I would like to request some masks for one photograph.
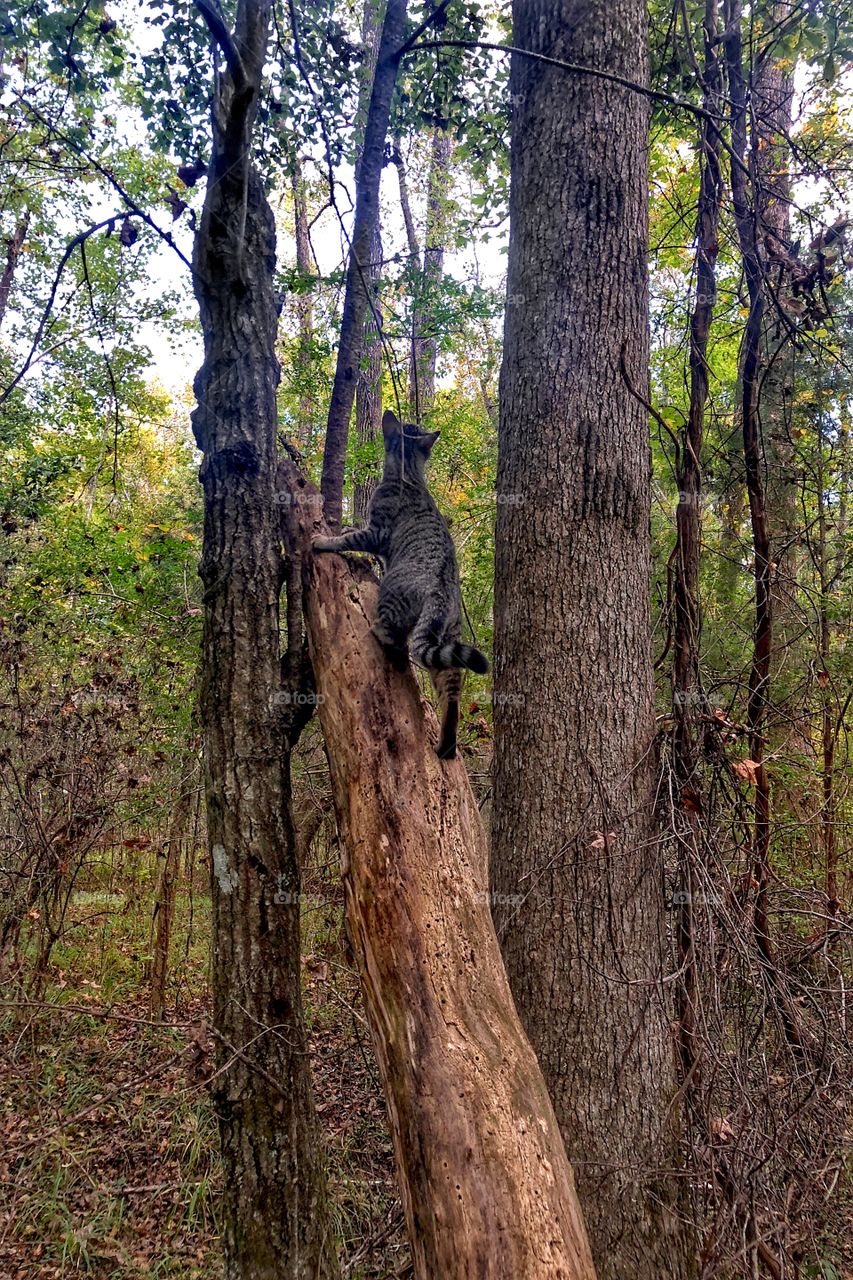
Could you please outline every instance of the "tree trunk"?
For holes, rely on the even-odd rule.
[[[699,145],[700,183],[696,231],[696,291],[690,326],[690,393],[689,414],[676,467],[679,496],[676,512],[676,544],[674,577],[673,694],[673,765],[676,787],[676,809],[673,818],[677,846],[678,878],[676,908],[676,934],[680,979],[677,989],[679,1047],[685,1096],[694,1104],[700,1080],[700,1045],[698,1035],[698,979],[695,940],[699,862],[702,856],[700,815],[702,809],[697,725],[701,709],[700,661],[701,621],[699,586],[702,525],[702,457],[705,415],[709,385],[707,356],[709,335],[716,296],[716,267],[722,187],[719,132],[707,118],[701,123]],[[706,0],[704,22],[703,108],[710,113],[719,112],[722,86],[721,70],[717,52],[717,0]]]
[[[362,275],[370,261],[374,230],[378,224],[379,192],[392,97],[396,80],[399,50],[402,46],[408,0],[388,0],[368,110],[356,194],[355,220],[349,259],[336,366],[330,400],[321,484],[326,516],[333,529],[339,528],[342,514],[346,451],[368,295]]]
[[[788,323],[779,314],[790,293],[790,274],[780,267],[776,273],[765,272],[763,321],[760,345],[759,405],[766,464],[766,493],[770,560],[776,566],[771,582],[775,627],[782,643],[802,628],[796,609],[797,575],[796,532],[800,523],[795,447],[792,432],[794,373]],[[770,236],[787,248],[790,236],[790,137],[795,72],[768,51],[754,72],[749,95],[752,135],[749,157],[760,237],[765,241]],[[794,9],[788,0],[776,0],[769,12],[770,21],[782,28]]]
[[[765,280],[754,215],[749,203],[746,163],[747,137],[747,99],[743,68],[742,31],[742,0],[727,0],[725,49],[728,79],[732,145],[731,182],[734,215],[749,300],[749,311],[740,354],[740,411],[746,483],[753,537],[755,596],[755,620],[747,712],[749,757],[755,764],[755,791],[751,873],[757,886],[754,913],[754,933],[759,954],[765,963],[771,963],[768,910],[770,835],[770,781],[764,761],[773,631],[770,541],[764,480],[765,468],[759,418],[760,343],[765,313]]]
[[[649,601],[650,449],[646,412],[626,381],[645,391],[648,378],[646,103],[638,94],[514,56],[510,76],[513,104],[508,285],[500,402],[495,598],[495,744],[492,873],[496,920],[516,1002],[543,1069],[572,1160],[599,1274],[609,1280],[680,1280],[694,1272],[691,1241],[677,1214],[676,1179],[665,1176],[677,1166],[676,1085],[668,999],[662,986],[666,949],[661,854],[654,809],[655,770]],[[646,83],[646,10],[640,0],[590,5],[514,0],[513,45],[577,64],[604,68]]]
[[[175,805],[165,846],[162,866],[155,898],[153,917],[153,938],[149,1002],[149,1009],[153,1018],[162,1019],[164,1014],[170,947],[180,865],[181,843],[190,809],[191,792],[183,785]]]
[[[362,447],[374,446],[381,437],[382,402],[381,398],[382,350],[378,321],[380,312],[379,281],[381,272],[382,248],[379,204],[377,199],[369,243],[369,257],[358,277],[358,285],[365,292],[362,346],[356,383],[356,442]],[[358,183],[364,150],[368,110],[379,50],[380,27],[378,0],[365,0],[362,25],[362,44],[367,53],[363,67],[359,106],[359,117],[362,133],[357,150],[355,174]],[[362,464],[354,485],[353,504],[354,522],[358,525],[365,523],[370,500],[379,482],[379,462],[375,458],[370,464]]]
[[[377,597],[376,582],[364,564],[306,553],[312,532],[321,532],[311,489],[289,463],[281,467],[292,498],[284,507],[287,545],[303,550],[306,620],[342,843],[347,919],[385,1091],[417,1280],[466,1280],[474,1276],[499,1280],[592,1280],[594,1274],[570,1168],[542,1076],[516,1015],[489,913],[485,837],[463,762],[441,763],[434,752],[439,729],[411,674],[394,672],[370,633]]]
[[[452,153],[452,136],[444,129],[436,127],[433,131],[427,197],[426,223],[424,239],[423,267],[414,306],[412,352],[410,364],[410,383],[409,398],[417,422],[421,422],[433,407],[438,346],[435,312],[443,271],[447,218],[446,207],[450,177],[449,166]]]
[[[289,758],[282,728],[278,600],[282,573],[276,513],[276,327],[274,218],[261,181],[249,158],[252,125],[271,21],[269,0],[240,0],[233,38],[206,0],[199,5],[228,59],[213,104],[213,152],[203,212],[194,250],[194,280],[205,344],[205,359],[195,383],[194,433],[204,455],[200,476],[206,498],[201,566],[205,610],[201,699],[213,918],[212,996],[218,1063],[212,1094],[220,1129],[223,1170],[223,1236],[226,1280],[305,1280],[336,1275],[337,1267],[329,1237],[300,991],[299,882],[290,805]]]
[[[300,292],[296,300],[299,334],[296,362],[300,385],[298,435],[299,447],[305,450],[310,449],[315,429],[315,401],[310,389],[314,352],[314,312],[312,294],[307,292]],[[294,203],[294,225],[297,270],[304,279],[314,274],[310,243],[307,201],[301,163],[297,158],[294,165],[292,184]]]

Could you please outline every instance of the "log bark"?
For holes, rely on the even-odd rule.
[[[377,583],[363,562],[306,553],[312,533],[324,532],[312,490],[290,463],[282,463],[282,485],[292,496],[285,506],[286,540],[291,552],[302,553],[305,615],[342,843],[346,912],[388,1107],[402,1196],[418,1280],[468,1278],[593,1280],[594,1272],[569,1164],[541,1072],[515,1012],[490,916],[485,834],[462,760],[442,764],[435,754],[438,724],[411,675],[393,671],[369,631],[377,600]]]

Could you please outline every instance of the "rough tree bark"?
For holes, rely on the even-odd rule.
[[[662,860],[654,806],[655,771],[649,602],[650,449],[647,417],[640,400],[648,381],[646,102],[635,93],[514,55],[510,75],[513,104],[508,285],[500,402],[495,598],[495,743],[492,878],[496,920],[515,998],[547,1081],[572,1161],[599,1274],[609,1280],[681,1280],[694,1272],[692,1241],[678,1215],[675,1169],[678,1157],[675,1063],[663,977],[666,967]],[[514,0],[513,45],[646,83],[646,8],[642,1]]]
[[[388,0],[368,109],[356,196],[355,218],[348,266],[337,358],[329,409],[321,485],[327,519],[334,530],[339,528],[342,514],[346,448],[356,383],[368,294],[363,286],[362,274],[371,258],[371,245],[374,229],[378,225],[379,191],[391,105],[406,20],[407,0]]]
[[[278,603],[281,575],[276,506],[276,326],[274,220],[260,176],[250,161],[251,136],[269,34],[271,0],[239,0],[234,33],[228,31],[213,0],[195,0],[227,60],[213,98],[213,150],[204,207],[194,249],[194,280],[205,344],[205,359],[197,378],[193,429],[204,456],[200,474],[205,496],[204,541],[200,567],[205,608],[201,702],[213,914],[212,996],[219,1060],[212,1093],[220,1128],[223,1169],[223,1238],[226,1280],[305,1280],[336,1275],[337,1267],[329,1237],[300,993],[298,872],[289,793],[289,761],[282,723]]]
[[[312,490],[289,463],[283,463],[282,488],[291,492],[285,508],[285,542],[303,565],[305,614],[342,845],[347,919],[385,1091],[417,1280],[547,1280],[593,1280],[594,1272],[568,1160],[540,1070],[516,1014],[489,912],[485,836],[463,762],[441,763],[434,752],[439,726],[411,676],[394,672],[370,633],[377,597],[377,583],[365,565],[335,556],[313,556],[307,551],[312,534],[322,531]]]

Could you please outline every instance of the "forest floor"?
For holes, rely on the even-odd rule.
[[[0,1280],[56,1280],[84,1275],[100,1280],[213,1280],[222,1273],[217,1228],[218,1171],[216,1127],[206,1083],[214,1068],[207,1018],[208,899],[184,894],[179,903],[166,1023],[151,1022],[144,970],[148,954],[150,893],[124,892],[79,893],[72,901],[66,929],[54,948],[39,1001],[0,1006]],[[352,1280],[382,1280],[407,1274],[408,1257],[383,1103],[354,973],[345,963],[340,946],[340,908],[333,898],[322,898],[306,910],[304,926],[304,981],[313,1055],[315,1099],[325,1137],[333,1211],[345,1276]]]

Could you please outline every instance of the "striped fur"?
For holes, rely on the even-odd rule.
[[[423,432],[414,424],[401,424],[390,410],[383,417],[385,456],[382,480],[372,499],[366,527],[336,537],[315,539],[314,551],[366,551],[380,558],[384,565],[376,619],[372,629],[393,665],[403,671],[408,663],[410,647],[413,659],[428,670],[444,709],[438,755],[445,760],[455,757],[462,667],[482,674],[488,670],[488,661],[480,651],[461,641],[461,604],[457,563],[451,535],[429,492],[425,476],[426,464],[439,433]]]

